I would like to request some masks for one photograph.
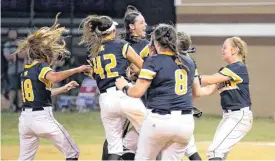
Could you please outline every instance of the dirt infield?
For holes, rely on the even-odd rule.
[[[249,142],[241,142],[233,148],[231,152],[228,157],[228,160],[275,160],[275,143]],[[52,145],[40,145],[37,154],[35,158],[37,160],[64,160],[64,158],[62,154]],[[80,156],[80,160],[98,160],[101,158],[101,154],[102,150],[101,145],[96,144],[86,145],[83,144],[79,145],[81,153]],[[8,146],[6,145],[1,147],[2,156],[1,160],[15,160],[18,158],[19,150],[19,146]],[[211,142],[199,142],[197,143],[198,149],[203,159],[207,159],[205,153],[210,143]]]

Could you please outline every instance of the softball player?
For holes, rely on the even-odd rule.
[[[231,148],[245,136],[250,130],[252,126],[253,118],[251,108],[251,102],[249,88],[249,79],[248,74],[247,67],[245,63],[247,52],[247,45],[241,38],[237,37],[232,37],[225,40],[222,49],[222,54],[223,60],[229,64],[227,66],[220,69],[218,73],[209,76],[205,75],[201,76],[202,84],[206,85],[213,84],[217,84],[218,89],[221,97],[221,104],[223,111],[223,118],[220,123],[216,131],[213,141],[208,150],[207,155],[210,160],[222,160],[226,158]]]
[[[195,141],[194,134],[189,141],[187,146],[183,149],[182,147],[180,150],[178,144],[172,144],[167,150],[163,151],[162,155],[162,159],[167,160],[177,160],[179,159],[184,155],[190,159],[188,160],[201,160],[201,158],[197,151],[197,148],[195,144]],[[188,54],[189,53],[194,53],[195,51],[193,47],[191,50],[191,43],[192,45],[191,37],[187,34],[183,32],[178,32],[177,37],[178,35],[178,45],[179,53],[181,58],[189,61],[194,63],[195,67],[195,79],[198,79],[198,73],[195,62]],[[201,113],[202,114],[197,108],[193,107],[193,115],[198,118],[201,117]]]
[[[193,133],[194,127],[194,120],[192,114],[192,87],[195,71],[195,67],[192,61],[187,61],[182,59],[177,56],[177,35],[174,28],[170,25],[160,24],[155,30],[153,34],[154,40],[154,45],[158,54],[146,59],[136,84],[131,87],[127,85],[127,81],[122,77],[117,80],[116,84],[118,88],[131,97],[141,97],[148,88],[148,103],[147,101],[148,114],[143,123],[140,134],[138,145],[137,153],[135,157],[136,160],[155,160],[157,155],[162,149],[167,150],[171,144],[175,143],[178,144],[178,149],[184,149],[186,146]]]
[[[123,39],[127,41],[131,46],[141,57],[142,58],[146,57],[149,53],[149,49],[148,47],[149,41],[145,39],[146,34],[145,30],[147,25],[144,18],[140,12],[133,6],[129,5],[125,13],[124,20],[124,29],[123,31],[119,33],[119,39]],[[138,134],[134,127],[130,127],[129,122],[130,121],[126,121],[125,126],[123,138],[124,154],[122,155],[122,159],[126,160],[130,159],[133,160],[134,158],[134,154],[136,151],[138,136]],[[136,74],[132,71],[131,66],[127,68],[127,77],[134,82],[137,78]],[[103,148],[102,160],[106,160],[108,155],[108,145],[107,140],[105,140]],[[142,97],[143,103],[145,103],[145,97]]]
[[[91,50],[91,64],[93,67],[93,71],[92,76],[97,82],[98,87],[100,91],[99,102],[101,110],[101,116],[108,144],[108,148],[109,154],[107,160],[119,160],[123,152],[123,143],[122,138],[123,130],[123,126],[128,118],[138,132],[140,130],[146,111],[144,106],[140,99],[133,98],[129,97],[115,87],[115,80],[120,76],[126,76],[126,69],[129,65],[129,60],[139,68],[141,68],[143,61],[142,59],[126,41],[120,40],[115,40],[116,28],[117,23],[107,16],[88,16],[83,22],[83,35],[81,43],[86,44]]]
[[[65,49],[65,41],[61,39],[61,35],[67,30],[63,27],[61,27],[55,22],[52,27],[42,27],[24,40],[19,46],[16,53],[26,49],[29,51],[28,55],[32,60],[32,64],[25,65],[23,74],[21,76],[21,82],[23,102],[22,112],[19,118],[19,122],[20,150],[19,160],[33,160],[39,145],[39,139],[42,138],[49,140],[64,154],[67,160],[78,160],[79,154],[79,149],[63,126],[56,121],[52,112],[51,95],[55,95],[66,92],[79,85],[74,81],[73,81],[62,87],[53,89],[51,87],[53,82],[58,82],[63,80],[76,73],[85,72],[89,72],[90,68],[89,66],[83,66],[65,71],[57,72],[52,71],[50,66],[57,58],[61,58],[70,52]]]

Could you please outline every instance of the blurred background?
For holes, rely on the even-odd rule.
[[[67,46],[72,53],[72,57],[62,62],[56,62],[53,67],[56,71],[75,67],[86,63],[86,58],[87,50],[82,46],[78,45],[81,31],[79,28],[80,21],[89,14],[109,15],[119,23],[118,30],[123,29],[123,16],[128,4],[135,5],[145,18],[149,28],[153,25],[160,23],[165,23],[174,24],[178,31],[183,31],[189,33],[192,37],[193,45],[198,50],[193,56],[197,63],[200,74],[213,74],[226,64],[222,61],[220,49],[225,39],[232,36],[239,36],[247,42],[249,51],[247,59],[247,63],[249,71],[251,84],[252,108],[255,116],[266,117],[275,117],[275,108],[273,104],[275,85],[275,76],[274,72],[275,64],[275,0],[230,0],[156,0],[1,0],[1,110],[18,112],[21,105],[21,96],[19,76],[23,69],[23,64],[28,62],[26,57],[26,53],[20,53],[16,59],[10,57],[9,55],[14,52],[18,44],[18,40],[22,39],[35,29],[44,26],[52,26],[56,13],[62,12],[59,22],[69,30],[66,36]],[[81,74],[77,74],[58,84],[55,84],[56,87],[63,85],[71,80],[76,80],[81,86],[65,95],[61,95],[52,99],[56,111],[68,111],[87,112],[91,110],[99,110],[97,98],[98,94],[95,82]],[[195,105],[207,114],[215,115],[219,115],[223,112],[220,107],[219,94],[213,96],[201,98],[195,101]]]

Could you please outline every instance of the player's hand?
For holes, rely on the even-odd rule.
[[[117,88],[120,90],[122,90],[123,87],[127,85],[128,85],[128,83],[122,75],[121,77],[120,77],[116,79],[116,83],[115,83]]]
[[[85,73],[89,73],[92,69],[90,65],[82,65],[76,68],[78,74],[79,73],[84,72]]]
[[[78,87],[79,85],[76,81],[73,81],[69,82],[69,83],[65,85],[66,92],[67,92],[72,89]]]
[[[131,67],[131,66],[126,69],[126,73],[127,79],[132,81],[136,81],[138,77],[137,76],[135,72]]]

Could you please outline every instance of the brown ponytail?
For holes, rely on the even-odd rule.
[[[113,23],[113,21],[110,17],[106,16],[104,16],[90,15],[82,21],[81,25],[83,30],[83,34],[81,38],[81,40],[79,44],[83,44],[87,47],[90,52],[90,56],[92,57],[96,57],[100,51],[100,47],[101,47],[103,41],[103,37],[110,34],[112,32],[103,32],[105,31],[111,27]]]
[[[157,41],[162,48],[167,48],[171,50],[171,51],[175,53],[175,62],[178,64],[181,69],[185,69],[188,73],[189,71],[189,69],[183,62],[178,51],[177,36],[177,34],[173,26],[165,24],[159,24],[156,28],[153,33],[155,41]]]

